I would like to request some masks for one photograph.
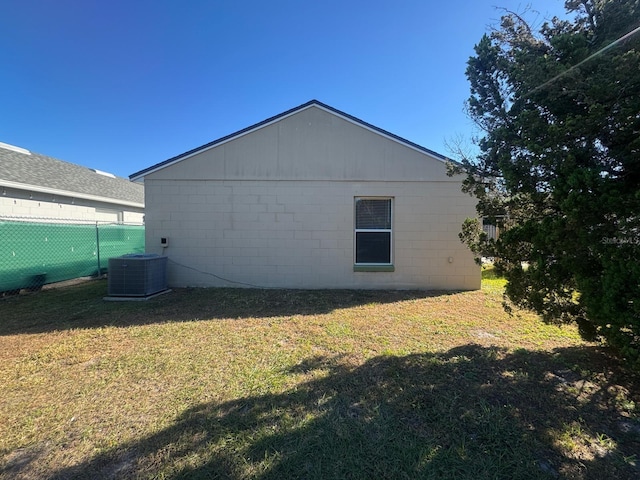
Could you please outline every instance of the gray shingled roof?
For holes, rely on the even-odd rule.
[[[0,180],[76,193],[101,197],[114,200],[114,204],[123,201],[144,204],[144,186],[119,177],[113,178],[99,174],[89,168],[31,152],[27,154],[11,150],[0,145]]]

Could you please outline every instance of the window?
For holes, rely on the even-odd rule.
[[[391,265],[392,261],[392,198],[366,198],[356,197],[355,202],[355,265]]]

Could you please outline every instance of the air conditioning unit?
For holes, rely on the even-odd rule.
[[[146,297],[167,289],[167,275],[166,271],[167,257],[154,254],[131,254],[108,259],[108,296]]]

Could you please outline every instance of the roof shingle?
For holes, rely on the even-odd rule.
[[[12,182],[24,185],[48,188],[76,193],[101,197],[114,200],[114,203],[123,202],[144,204],[144,186],[119,177],[112,178],[98,173],[89,168],[32,152],[29,154],[0,146],[0,180]]]

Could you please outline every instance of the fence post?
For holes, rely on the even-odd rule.
[[[97,277],[99,278],[101,275],[100,254],[100,245],[99,234],[98,221],[96,221],[96,238],[97,266]]]

